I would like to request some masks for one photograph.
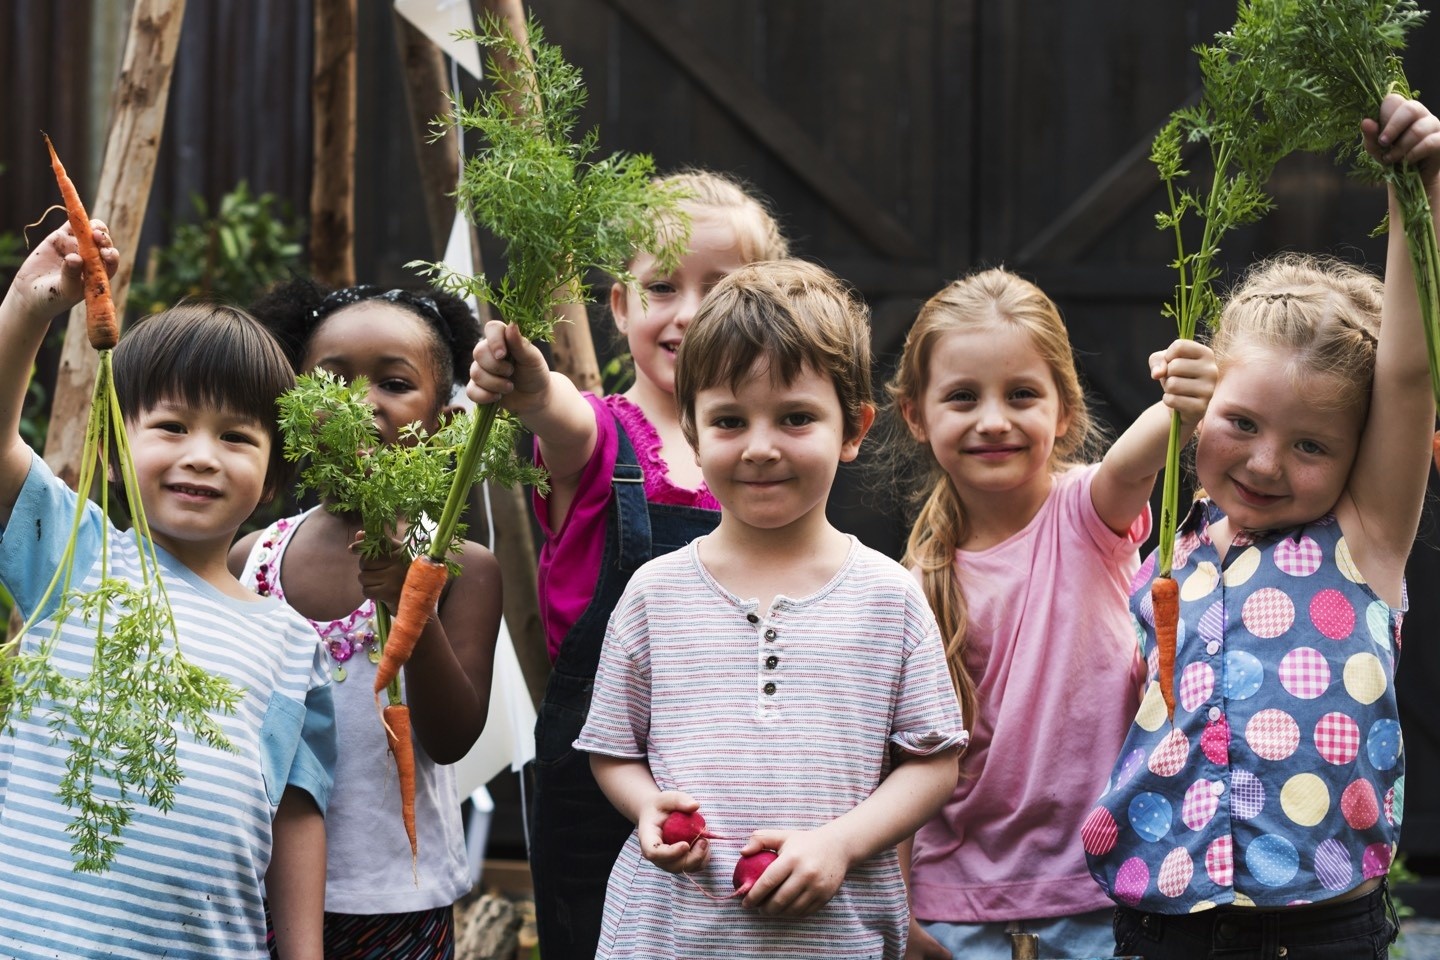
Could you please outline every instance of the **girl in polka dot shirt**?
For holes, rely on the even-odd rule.
[[[1171,407],[1178,411],[1188,435],[1202,416],[1217,374],[1209,348],[1183,340],[1151,358],[1151,374],[1164,383],[1165,399],[1145,411],[1099,463],[1087,463],[1092,429],[1066,329],[1055,304],[1033,284],[1003,270],[986,270],[953,283],[926,302],[912,328],[890,392],[907,436],[893,449],[925,460],[928,496],[909,539],[908,557],[946,636],[949,666],[966,708],[971,740],[959,783],[943,810],[915,835],[910,875],[913,910],[910,957],[1009,960],[1012,929],[1038,934],[1047,956],[1096,956],[1110,951],[1112,904],[1089,877],[1078,833],[1139,704],[1144,672],[1126,603],[1150,520],[1146,504],[1167,451]]]
[[[1403,571],[1417,528],[1427,478],[1434,403],[1417,297],[1402,231],[1390,233],[1385,284],[1349,265],[1290,255],[1255,267],[1227,302],[1213,341],[1221,376],[1197,435],[1196,472],[1206,494],[1180,526],[1173,566],[1181,597],[1172,722],[1156,685],[1150,589],[1156,557],[1147,560],[1135,582],[1130,606],[1151,657],[1151,681],[1103,796],[1083,824],[1082,839],[1093,874],[1116,902],[1117,953],[1153,958],[1384,957],[1397,928],[1383,883],[1400,833],[1404,790],[1402,747],[1393,681],[1404,600]],[[1423,105],[1392,94],[1363,129],[1367,150],[1383,162],[1408,162],[1420,170],[1433,208],[1440,209],[1440,123]],[[1389,222],[1401,220],[1392,192]]]

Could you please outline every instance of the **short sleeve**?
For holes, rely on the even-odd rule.
[[[577,750],[629,759],[644,758],[648,753],[650,719],[651,687],[648,654],[648,634],[643,600],[633,588],[627,591],[609,621],[601,652],[590,708],[585,725],[574,744]]]
[[[278,805],[286,787],[295,787],[309,793],[322,813],[326,810],[333,783],[337,754],[336,719],[332,688],[321,650],[317,642],[311,680],[303,704],[279,692],[273,695],[261,729],[262,766],[271,805]]]
[[[1059,504],[1065,517],[1072,518],[1077,529],[1099,553],[1112,559],[1121,559],[1137,555],[1140,547],[1149,536],[1152,525],[1152,515],[1148,502],[1123,534],[1118,534],[1107,525],[1096,510],[1092,497],[1092,485],[1100,463],[1070,471],[1061,478],[1063,503]]]
[[[597,430],[594,449],[580,476],[568,515],[557,524],[549,515],[548,501],[537,489],[534,493],[532,503],[537,520],[547,541],[562,539],[589,543],[597,537],[603,539],[606,510],[612,494],[611,480],[618,455],[618,438],[615,418],[599,397],[587,392],[582,395],[592,408]],[[538,438],[535,443],[534,454],[536,463],[543,467]]]
[[[43,459],[32,451],[31,468],[13,506],[9,522],[0,532],[0,581],[15,600],[21,612],[28,618],[34,614],[65,554],[79,497],[66,484],[55,476]],[[89,570],[98,554],[107,526],[97,506],[86,501],[72,557],[73,567],[78,573]],[[50,615],[58,605],[61,593],[56,589],[47,600],[41,617]]]
[[[964,728],[960,704],[948,668],[938,626],[919,587],[906,581],[906,654],[902,669],[890,741],[909,754],[927,756],[954,747],[965,747],[969,741],[969,733]]]

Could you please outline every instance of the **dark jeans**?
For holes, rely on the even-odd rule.
[[[1141,912],[1121,906],[1115,910],[1116,953],[1154,960],[1383,960],[1389,956],[1389,947],[1398,934],[1398,923],[1385,885],[1367,895],[1332,906],[1309,906],[1276,910],[1224,907],[1193,914],[1167,915]]]

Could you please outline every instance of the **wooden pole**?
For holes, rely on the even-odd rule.
[[[314,68],[312,77],[313,139],[310,254],[312,274],[323,283],[343,288],[355,284],[354,242],[354,175],[356,108],[356,61],[357,27],[356,0],[314,0]]]
[[[185,0],[137,0],[133,9],[121,72],[114,88],[112,112],[95,199],[89,206],[92,216],[104,220],[122,259],[110,286],[118,313],[122,315],[154,174],[172,74],[185,8]],[[83,303],[70,312],[57,376],[44,458],[55,473],[73,487],[77,481],[91,392],[98,364],[96,352],[90,347],[85,330],[85,309]]]
[[[449,86],[444,56],[439,48],[397,12],[395,16],[397,42],[403,65],[422,185],[432,241],[432,256],[443,256],[456,210],[452,196],[460,174],[458,133],[450,126],[441,138],[432,142],[431,120],[451,109],[446,93]],[[550,670],[543,624],[539,614],[536,578],[537,558],[525,490],[518,484],[512,487],[491,485],[490,490],[494,527],[495,551],[502,570],[504,618],[533,703],[539,706]],[[472,271],[477,274],[484,272],[476,231],[471,224]],[[480,304],[481,323],[487,319],[488,305]]]
[[[603,392],[603,384],[596,356],[587,312],[583,303],[569,303],[561,306],[557,311],[562,321],[556,326],[551,347],[551,357],[554,368],[568,377],[579,389],[599,394]],[[482,0],[481,7],[488,13],[502,20],[522,47],[528,49],[528,33],[523,3],[519,0]]]

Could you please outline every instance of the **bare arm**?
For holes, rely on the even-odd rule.
[[[279,956],[284,960],[303,958],[323,960],[323,921],[326,863],[324,818],[309,794],[297,788],[286,787],[273,822],[272,856],[266,875],[266,890]]]
[[[953,955],[927,932],[913,913],[912,859],[914,839],[912,835],[897,846],[900,865],[907,893],[907,902],[911,908],[905,960],[953,960]]]
[[[1142,511],[1152,492],[1157,474],[1165,465],[1172,412],[1179,412],[1181,420],[1181,444],[1186,443],[1203,417],[1219,376],[1211,349],[1195,341],[1182,339],[1174,341],[1165,351],[1150,356],[1151,377],[1161,382],[1164,392],[1162,401],[1145,410],[1115,442],[1106,454],[1092,482],[1091,498],[1101,519],[1117,534],[1125,533]]]
[[[6,345],[0,352],[0,523],[8,524],[13,506],[28,474],[32,453],[19,435],[19,425],[34,361],[52,320],[83,300],[80,258],[74,236],[67,223],[47,236],[20,266],[0,306],[0,341]],[[110,242],[108,231],[102,222],[93,220],[94,234],[109,273],[118,265],[118,253]]]
[[[549,522],[552,529],[558,529],[564,522],[575,496],[580,476],[593,453],[598,433],[593,409],[570,380],[563,375],[550,370],[541,351],[521,335],[517,326],[490,320],[475,348],[467,397],[480,404],[495,402],[518,417],[536,437],[549,475]]]
[[[1337,507],[1343,525],[1352,512],[1356,521],[1346,525],[1347,541],[1363,574],[1382,597],[1398,602],[1403,569],[1417,530],[1428,474],[1435,409],[1418,296],[1402,226],[1402,216],[1392,189],[1382,318],[1370,407],[1349,484]],[[1421,104],[1391,94],[1381,105],[1379,123],[1368,120],[1361,126],[1367,148],[1384,163],[1405,161],[1420,170],[1434,216],[1440,209],[1440,122]]]
[[[674,873],[689,873],[703,868],[708,860],[708,842],[702,838],[694,843],[663,844],[660,830],[671,811],[693,812],[700,807],[695,800],[681,791],[661,791],[655,782],[647,762],[642,759],[619,758],[598,754],[590,754],[591,768],[598,784],[617,811],[638,826],[641,854],[661,868]]]
[[[742,856],[772,848],[780,857],[768,868],[743,901],[769,915],[806,916],[818,911],[834,896],[851,868],[912,836],[951,796],[958,781],[960,748],[953,748],[925,756],[907,756],[880,784],[872,794],[847,813],[815,829],[806,831],[756,830],[742,851]]]

